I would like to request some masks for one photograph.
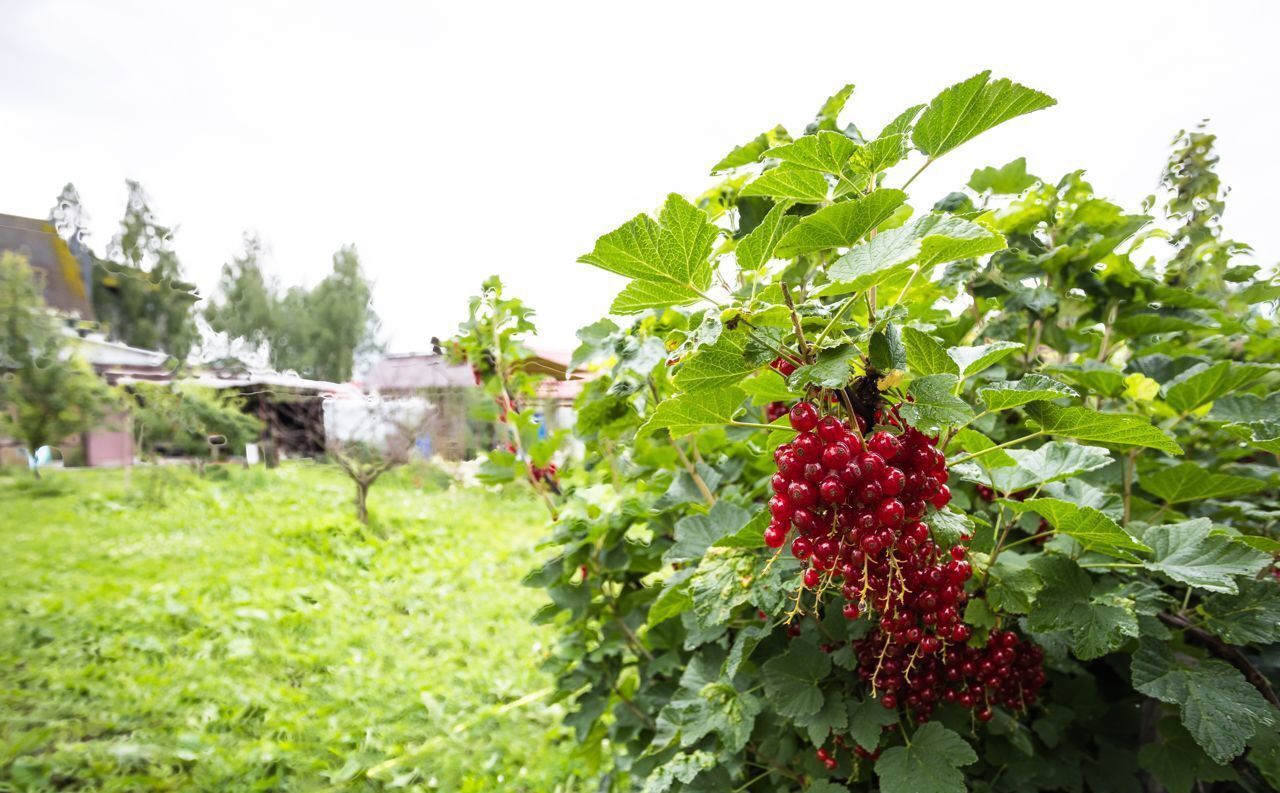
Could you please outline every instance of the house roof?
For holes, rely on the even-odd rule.
[[[45,303],[57,311],[88,320],[94,319],[90,296],[82,265],[49,221],[0,214],[0,252],[13,252],[25,257],[34,271],[40,275],[44,286]]]
[[[449,363],[443,356],[426,353],[388,354],[372,366],[364,376],[364,383],[369,389],[382,392],[413,391],[431,388],[464,387],[469,388],[477,386],[471,367]]]

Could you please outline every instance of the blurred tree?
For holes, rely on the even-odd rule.
[[[77,245],[82,249],[86,249],[88,232],[89,215],[83,207],[79,193],[73,183],[68,182],[62,189],[49,213],[49,219],[53,224],[59,235],[71,245],[73,252],[77,252]]]
[[[180,360],[185,359],[198,335],[192,308],[197,299],[193,284],[183,280],[181,264],[171,245],[172,231],[156,221],[143,188],[137,181],[128,180],[128,203],[117,234],[109,248],[107,261],[96,261],[94,267],[93,304],[98,320],[108,326],[111,336],[130,345],[167,352]]]
[[[381,324],[372,308],[372,283],[365,277],[355,246],[347,245],[334,254],[331,272],[312,289],[295,285],[280,295],[261,267],[261,245],[257,238],[246,234],[245,251],[224,267],[216,295],[204,312],[213,329],[256,343],[269,341],[271,365],[280,370],[292,370],[307,377],[342,382],[351,378],[356,360],[370,355],[381,349],[376,337]]]
[[[210,300],[204,311],[205,318],[214,330],[226,333],[231,337],[244,339],[254,345],[274,341],[278,329],[276,288],[268,279],[262,268],[263,244],[256,233],[245,232],[243,239],[243,250],[228,263],[223,265],[216,293],[220,298]]]
[[[132,384],[125,395],[127,406],[134,419],[133,430],[136,449],[152,454],[163,451],[199,458],[209,457],[214,446],[210,439],[216,438],[221,441],[216,445],[230,453],[242,453],[245,445],[258,437],[261,427],[259,420],[243,412],[243,399],[233,394],[190,384],[144,383]]]
[[[1233,259],[1239,254],[1252,251],[1247,244],[1223,238],[1222,216],[1225,210],[1228,188],[1224,188],[1216,171],[1219,158],[1215,151],[1216,135],[1207,132],[1203,122],[1195,131],[1181,131],[1173,142],[1173,150],[1162,177],[1162,185],[1169,194],[1164,210],[1167,217],[1178,224],[1168,240],[1178,249],[1166,268],[1165,277],[1168,284],[1194,289],[1205,288],[1221,289],[1226,282],[1248,279],[1258,268],[1232,272]]]
[[[40,288],[27,261],[22,257],[7,252],[0,254],[0,373],[0,433],[20,439],[31,453],[46,445],[55,445],[67,438],[90,428],[109,408],[112,398],[109,390],[87,364],[70,352],[57,320],[47,311]]]

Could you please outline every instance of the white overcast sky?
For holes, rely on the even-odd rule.
[[[64,182],[75,182],[92,217],[92,243],[99,251],[112,236],[123,209],[125,177],[142,181],[162,222],[177,226],[176,247],[190,276],[207,292],[247,228],[259,231],[271,250],[268,266],[286,283],[318,281],[339,245],[355,242],[375,283],[375,305],[392,351],[422,350],[432,334],[451,334],[483,277],[496,272],[538,311],[544,346],[570,347],[573,331],[602,315],[622,281],[574,261],[601,235],[674,191],[693,195],[706,187],[709,167],[734,146],[779,122],[800,131],[825,97],[846,81],[858,85],[844,118],[873,131],[901,110],[984,68],[1056,96],[1058,106],[1009,123],[950,153],[917,181],[912,190],[918,209],[963,183],[974,168],[1026,155],[1031,171],[1050,178],[1084,166],[1098,191],[1132,208],[1155,188],[1171,136],[1207,116],[1220,137],[1221,173],[1234,190],[1225,223],[1231,236],[1252,243],[1264,264],[1280,258],[1280,226],[1276,220],[1280,2],[1084,2],[684,2],[206,3],[0,0],[0,212],[44,217]]]

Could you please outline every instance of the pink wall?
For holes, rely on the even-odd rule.
[[[85,434],[85,464],[91,467],[102,466],[123,466],[132,460],[133,454],[132,440],[129,433],[102,429],[96,429]]]

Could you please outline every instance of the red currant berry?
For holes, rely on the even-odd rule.
[[[792,406],[789,413],[790,423],[793,428],[801,432],[807,432],[814,429],[818,424],[821,418],[817,407],[812,402],[802,401]]]

